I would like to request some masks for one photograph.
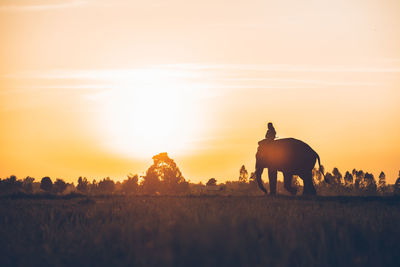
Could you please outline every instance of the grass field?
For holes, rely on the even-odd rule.
[[[57,199],[18,199],[6,198],[0,199],[0,266],[216,266],[400,266],[400,200],[395,198],[363,198],[339,197],[335,198],[269,197],[112,197]]]

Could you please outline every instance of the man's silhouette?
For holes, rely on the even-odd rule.
[[[266,135],[265,134],[265,139],[269,141],[273,141],[276,137],[276,132],[274,127],[272,123],[270,121],[268,124],[268,129]]]

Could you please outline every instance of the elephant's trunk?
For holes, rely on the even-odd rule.
[[[255,172],[256,178],[257,183],[260,189],[266,194],[268,194],[268,193],[264,186],[262,182],[261,176],[262,176],[263,169],[261,168],[262,169],[257,168]]]

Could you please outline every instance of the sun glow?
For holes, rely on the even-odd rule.
[[[159,69],[141,69],[141,70],[113,72],[103,76],[113,84],[113,88],[102,94],[103,112],[98,121],[105,136],[105,146],[118,153],[136,157],[148,157],[162,151],[167,151],[174,154],[185,153],[194,148],[196,139],[200,137],[204,123],[204,118],[197,107],[196,103],[204,86],[188,81],[194,73],[190,73]]]

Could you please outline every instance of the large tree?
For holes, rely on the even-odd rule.
[[[188,182],[184,178],[181,172],[176,164],[173,159],[169,158],[168,154],[165,152],[157,155],[153,156],[153,163],[146,172],[146,174],[143,178],[142,185],[144,192],[149,194],[153,194],[157,192],[165,194],[170,194],[183,193],[187,191],[189,187]]]

